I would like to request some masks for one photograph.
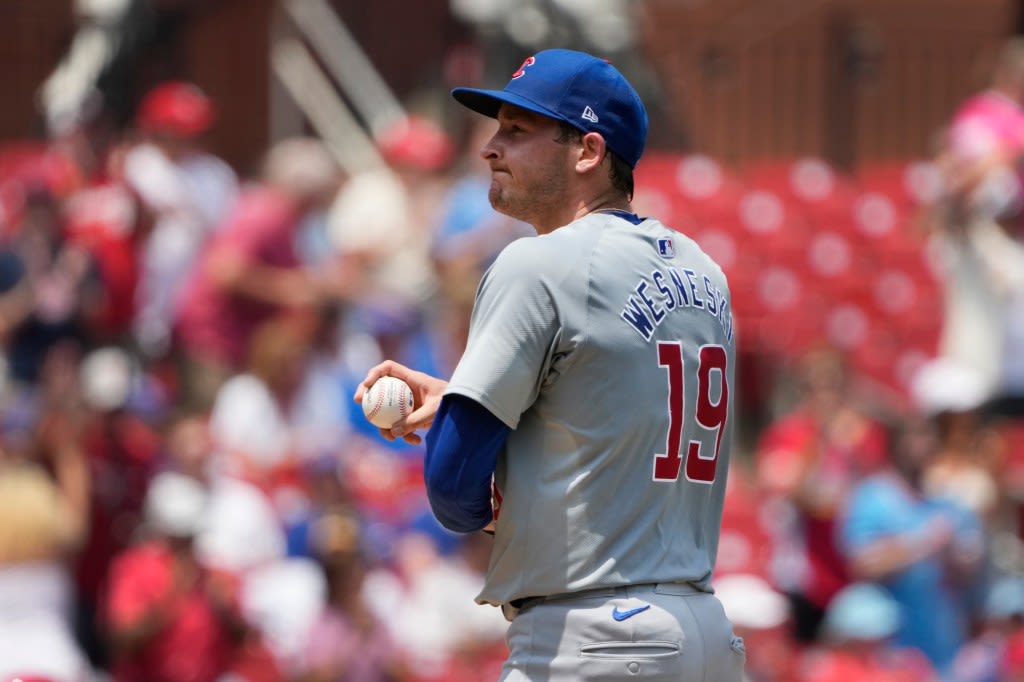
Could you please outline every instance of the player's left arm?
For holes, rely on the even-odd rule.
[[[492,521],[491,482],[497,459],[510,431],[509,427],[478,402],[459,394],[449,394],[443,399],[432,426],[426,437],[427,446],[424,467],[425,484],[428,498],[435,516],[447,529],[459,532],[469,532],[483,529]]]

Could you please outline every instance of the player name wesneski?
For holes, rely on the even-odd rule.
[[[689,268],[679,269],[668,267],[663,270],[654,270],[648,279],[641,279],[633,290],[620,316],[646,340],[650,341],[655,330],[670,312],[686,307],[699,308],[718,319],[729,342],[733,337],[733,319],[728,300],[721,290],[714,286],[710,278]]]

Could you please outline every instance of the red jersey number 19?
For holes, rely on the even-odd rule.
[[[725,348],[719,345],[705,345],[700,348],[697,375],[697,391],[695,413],[697,425],[715,433],[714,452],[702,453],[702,442],[698,439],[689,441],[686,452],[685,475],[689,481],[709,484],[715,481],[719,451],[724,430],[727,421],[729,393],[727,377],[728,357]],[[667,370],[669,427],[666,440],[666,453],[654,456],[654,481],[676,481],[682,466],[682,435],[685,423],[685,366],[681,342],[659,342],[657,348],[659,365]],[[716,384],[720,386],[717,402],[712,402],[712,390]]]

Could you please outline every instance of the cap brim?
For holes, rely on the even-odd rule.
[[[565,117],[519,95],[502,90],[492,90],[461,87],[451,90],[452,97],[461,104],[471,110],[492,118],[497,118],[501,105],[505,103],[513,105],[559,121],[566,121]]]

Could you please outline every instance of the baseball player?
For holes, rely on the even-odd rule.
[[[638,94],[612,64],[584,53],[555,48],[527,58],[503,90],[456,88],[452,96],[470,109],[498,120],[498,130],[480,152],[491,167],[490,201],[497,210],[531,224],[538,234],[507,245],[484,275],[477,291],[466,348],[449,383],[389,361],[369,370],[355,400],[382,375],[398,376],[413,387],[417,409],[383,435],[420,443],[416,430],[426,428],[425,485],[434,513],[446,527],[461,532],[493,529],[494,546],[479,603],[500,606],[510,622],[507,638],[510,652],[500,679],[564,682],[628,679],[739,682],[745,653],[711,588],[732,439],[734,339],[729,289],[721,270],[690,238],[631,210],[632,171],[645,146],[648,116]]]

